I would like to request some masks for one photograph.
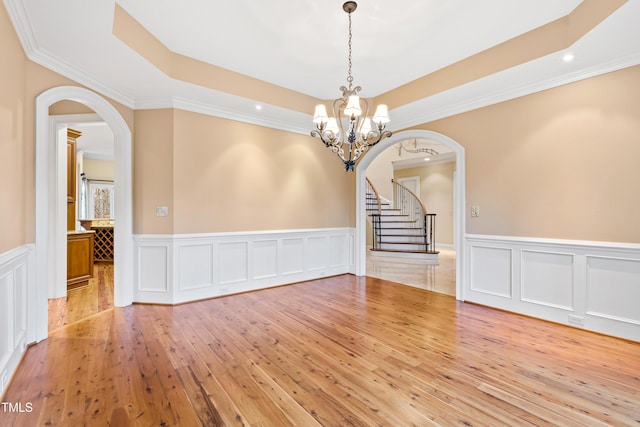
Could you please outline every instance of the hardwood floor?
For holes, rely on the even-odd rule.
[[[50,333],[64,326],[84,319],[88,317],[109,309],[113,307],[113,263],[101,262],[94,264],[94,273],[93,278],[89,280],[88,286],[69,291],[67,297],[48,300],[48,325]]]
[[[0,413],[0,425],[35,426],[172,426],[404,426],[465,425],[484,426],[557,425],[561,426],[640,425],[640,344],[457,301],[451,296],[377,279],[346,275],[177,306],[135,305],[124,308],[114,308],[56,330],[46,341],[30,347],[4,398],[4,402],[31,403],[32,412]]]

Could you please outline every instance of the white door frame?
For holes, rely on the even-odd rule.
[[[433,131],[415,129],[396,133],[369,149],[368,153],[361,159],[356,169],[356,224],[355,247],[355,275],[360,276],[366,275],[366,201],[365,191],[366,169],[379,154],[396,143],[406,139],[412,139],[417,138],[437,141],[452,149],[456,155],[456,178],[454,182],[454,244],[456,252],[456,298],[464,301],[463,270],[467,256],[464,249],[465,217],[465,152],[463,147],[451,138]]]
[[[56,294],[56,283],[63,277],[66,284],[66,275],[61,277],[60,271],[66,271],[66,232],[57,231],[62,219],[56,201],[62,197],[58,183],[58,175],[62,173],[59,158],[60,144],[56,144],[55,137],[57,125],[49,119],[49,106],[63,100],[71,100],[83,104],[95,111],[98,116],[109,125],[114,135],[115,216],[117,220],[114,229],[114,306],[126,306],[133,302],[134,271],[133,264],[132,201],[132,155],[131,132],[127,124],[115,107],[95,92],[76,86],[63,86],[50,89],[36,97],[35,132],[35,272],[36,278],[33,291],[35,302],[33,324],[29,328],[37,342],[46,338],[48,334],[48,297]],[[55,256],[64,252],[65,256]]]

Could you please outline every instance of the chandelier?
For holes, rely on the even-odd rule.
[[[356,163],[363,153],[383,139],[392,135],[391,131],[385,131],[386,124],[390,121],[387,106],[383,104],[377,106],[375,113],[372,118],[368,117],[369,111],[369,105],[366,100],[359,97],[360,86],[353,87],[352,66],[352,27],[351,14],[357,9],[357,3],[353,1],[348,1],[343,4],[343,10],[349,15],[348,59],[348,75],[347,79],[348,87],[341,86],[342,96],[333,102],[333,117],[328,116],[326,106],[322,104],[316,106],[313,121],[317,128],[311,131],[311,136],[319,138],[332,152],[336,153],[345,165],[345,171],[353,171]]]
[[[401,156],[403,150],[409,153],[425,153],[429,155],[436,156],[440,154],[434,149],[426,147],[418,147],[418,139],[413,139],[413,148],[409,148],[404,145],[404,140],[395,145],[398,150],[398,156]]]

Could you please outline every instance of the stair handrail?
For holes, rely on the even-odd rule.
[[[377,214],[381,214],[381,198],[378,192],[375,187],[369,179],[370,178],[366,177],[367,193],[371,193],[374,194],[377,202]],[[374,210],[370,208],[370,206],[369,201],[367,199],[367,210]]]
[[[435,213],[429,213],[424,204],[413,192],[401,184],[392,179],[392,183],[394,186],[394,206],[401,209],[402,214],[408,215],[410,219],[415,222],[418,226],[424,230],[425,238],[425,250],[429,253],[435,253],[439,252],[435,248]],[[405,197],[409,197],[409,209],[404,202]]]

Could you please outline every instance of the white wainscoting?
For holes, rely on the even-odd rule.
[[[137,285],[135,295],[135,302],[174,304],[287,284],[347,273],[355,273],[354,242],[355,231],[352,227],[285,231],[266,231],[235,233],[216,233],[177,235],[135,235],[136,267]]]
[[[30,315],[28,303],[30,299],[30,280],[33,280],[34,257],[34,245],[25,245],[0,254],[0,396],[2,396],[26,349],[27,342],[34,340],[28,334],[29,321],[28,316]]]
[[[486,305],[624,338],[640,342],[640,244],[631,244],[472,235],[466,235],[466,255],[464,300]]]

